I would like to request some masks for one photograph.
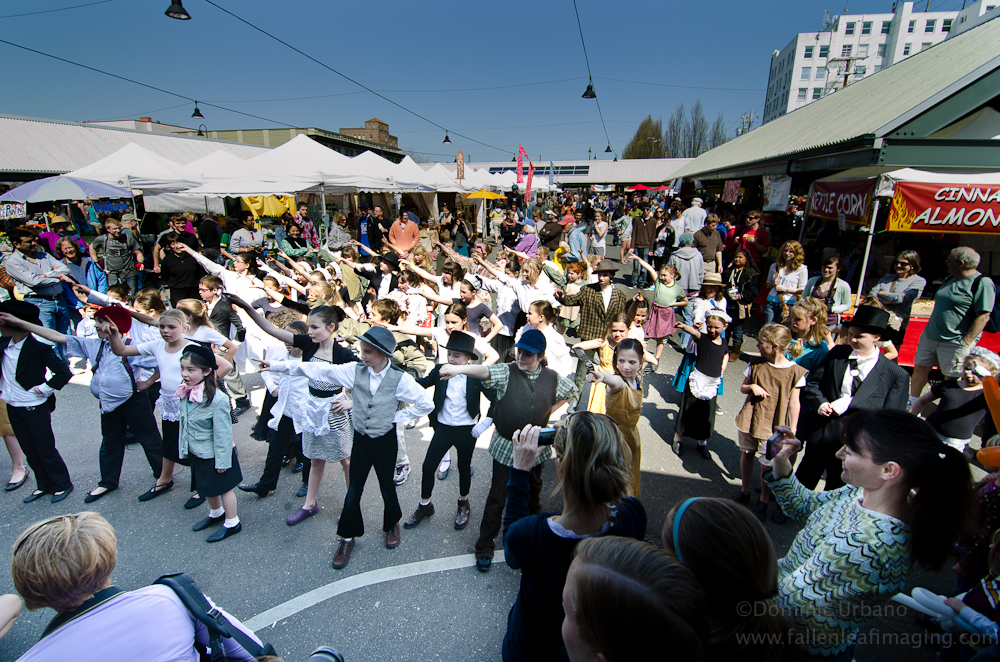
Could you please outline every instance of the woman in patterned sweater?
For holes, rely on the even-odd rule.
[[[790,457],[800,446],[785,428],[786,440],[766,479],[787,516],[807,522],[779,564],[777,605],[793,623],[792,640],[804,649],[806,660],[851,660],[857,648],[859,631],[876,607],[903,589],[914,561],[932,570],[941,567],[956,540],[968,527],[968,515],[972,510],[972,482],[968,463],[962,453],[942,443],[931,427],[912,414],[894,410],[860,411],[843,421],[841,435],[844,445],[836,455],[843,463],[842,477],[847,486],[833,491],[814,492],[803,487],[791,473]]]

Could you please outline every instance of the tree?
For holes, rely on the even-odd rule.
[[[713,149],[725,143],[729,140],[725,127],[725,124],[723,115],[720,111],[720,113],[713,125],[710,134],[708,142],[708,148]]]
[[[663,142],[663,127],[661,118],[654,120],[650,115],[640,122],[635,134],[625,147],[622,153],[622,159],[664,158],[665,154]]]
[[[700,99],[692,107],[690,113],[690,120],[687,126],[686,137],[686,156],[695,157],[708,150],[709,127],[706,119],[704,113]]]
[[[412,148],[403,148],[402,150],[406,155],[410,156],[413,161],[417,163],[432,163],[436,161],[432,157],[416,151]]]
[[[679,158],[683,156],[683,148],[682,139],[685,122],[685,113],[684,104],[680,103],[677,107],[674,113],[668,120],[666,130],[664,136],[665,152],[666,158]]]

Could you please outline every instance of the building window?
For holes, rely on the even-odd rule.
[[[930,42],[923,42],[921,45],[921,51],[923,51],[929,49],[933,44]]]
[[[904,44],[903,55],[904,57],[910,55],[911,49],[911,43],[908,42]]]
[[[877,52],[877,56],[882,57],[886,56],[885,55],[886,49],[886,45],[884,44],[879,44],[878,47]]]
[[[855,69],[855,79],[858,80],[862,79],[866,73],[866,67],[863,65],[858,65]]]
[[[804,67],[801,71],[800,80],[807,80],[811,78],[812,72],[811,67]]]
[[[870,35],[872,30],[873,23],[871,21],[867,21],[862,23],[862,28],[861,35]]]
[[[846,24],[845,35],[855,35],[855,30],[856,22],[847,22]]]
[[[805,101],[807,97],[807,88],[798,88],[798,93],[797,100],[800,101]]]
[[[878,72],[882,69],[882,65],[880,63],[879,65],[875,65],[873,69],[873,73],[877,73]]]
[[[827,70],[826,66],[816,67],[816,79],[825,79]]]
[[[852,45],[843,45],[842,48],[841,57],[848,58],[852,56],[852,49],[853,49]]]
[[[822,96],[822,88],[813,88],[812,93],[812,100],[817,100],[821,98]]]
[[[869,44],[861,44],[859,46],[858,57],[867,57],[869,53]]]
[[[935,19],[927,19],[925,26],[925,33],[933,33],[935,29],[936,21]]]
[[[883,21],[881,24],[881,34],[889,34],[891,27],[891,21]]]
[[[916,20],[910,20],[908,26],[907,33],[913,33],[915,29]]]
[[[942,19],[942,32],[950,32],[953,23],[953,19]]]
[[[813,58],[814,48],[814,46],[806,46],[804,50],[804,58]]]

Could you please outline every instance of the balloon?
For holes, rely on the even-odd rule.
[[[935,618],[939,618],[939,613],[926,608],[911,597],[901,593],[890,598],[906,607]]]
[[[952,619],[955,615],[955,612],[945,604],[945,598],[925,589],[917,587],[913,589],[911,594],[914,599],[925,608],[936,612],[937,617],[943,621]]]
[[[977,452],[977,460],[983,465],[989,467],[1000,467],[1000,446],[991,447],[983,448]]]

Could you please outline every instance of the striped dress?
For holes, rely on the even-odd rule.
[[[862,489],[851,485],[832,491],[816,492],[806,489],[793,475],[779,480],[768,474],[767,481],[786,514],[805,523],[785,557],[779,561],[778,592],[775,603],[792,622],[796,632],[794,641],[812,655],[833,655],[843,652],[858,642],[860,629],[874,613],[873,609],[904,589],[911,566],[911,528],[893,517],[866,509],[861,505]]]

